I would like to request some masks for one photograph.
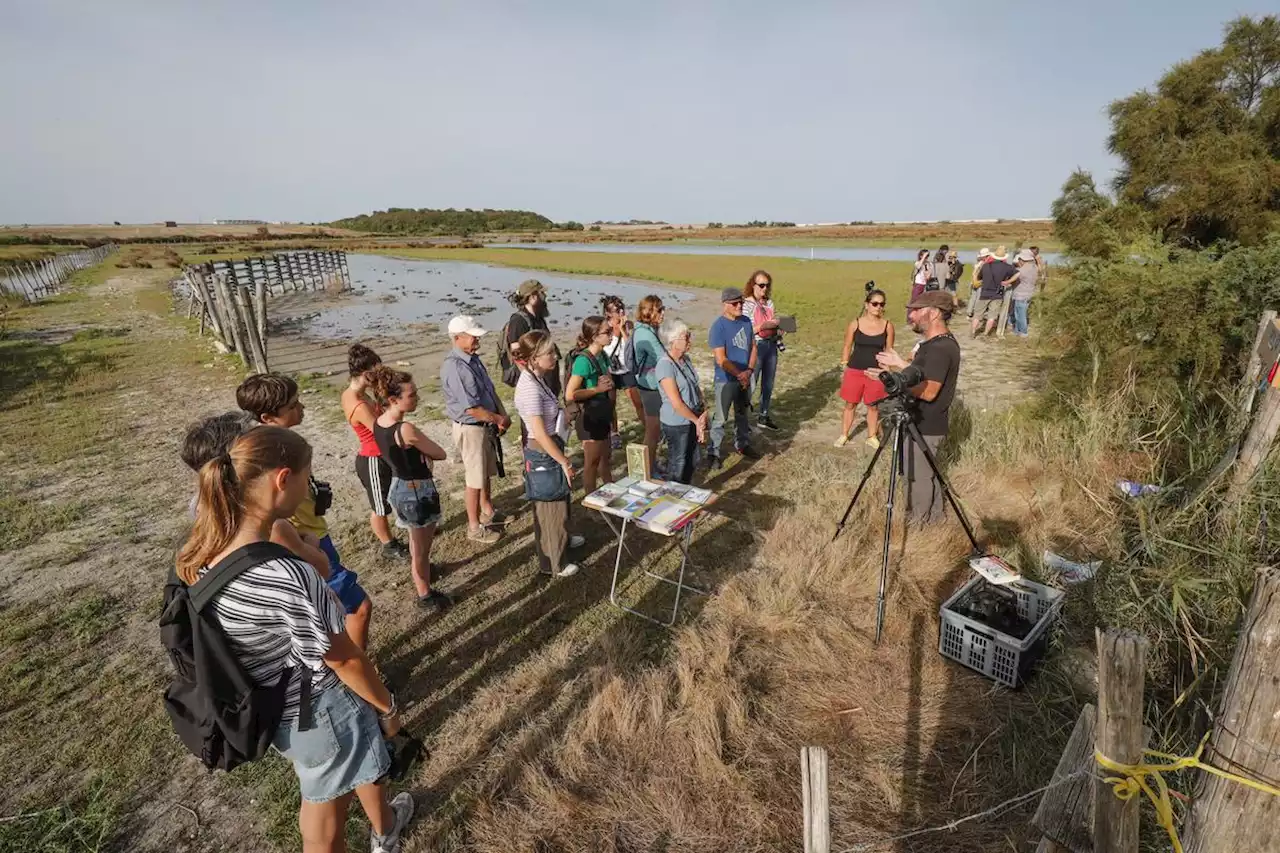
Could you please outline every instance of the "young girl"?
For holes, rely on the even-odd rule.
[[[420,606],[433,613],[440,613],[454,603],[446,594],[430,586],[430,552],[436,528],[442,517],[440,499],[428,460],[445,460],[447,453],[411,423],[404,420],[406,414],[415,410],[418,404],[418,395],[410,374],[380,365],[368,372],[369,383],[382,401],[384,410],[374,422],[372,431],[382,457],[390,467],[392,476],[388,496],[401,525],[408,528],[411,573]]]
[[[407,792],[388,802],[385,780],[391,761],[383,738],[393,736],[401,727],[394,696],[384,686],[369,659],[344,631],[344,610],[312,566],[293,556],[272,556],[233,578],[209,605],[239,662],[260,687],[274,686],[286,670],[293,670],[273,746],[292,762],[301,786],[300,828],[306,853],[344,849],[343,835],[347,810],[354,793],[371,822],[371,849],[377,853],[397,853],[415,804]],[[212,566],[244,555],[248,548],[269,541],[274,522],[291,517],[309,491],[311,448],[303,438],[286,428],[258,425],[201,467],[196,522],[177,559],[177,575],[191,586]],[[299,721],[303,678],[310,679],[310,727],[300,730]]]
[[[584,489],[587,494],[595,491],[598,477],[600,482],[612,482],[610,433],[615,422],[615,391],[607,359],[602,352],[610,337],[610,331],[603,316],[590,316],[583,321],[565,391],[566,400],[581,405],[575,427],[584,449]]]
[[[886,395],[881,383],[866,376],[864,370],[870,367],[879,367],[875,354],[884,351],[891,351],[894,343],[894,325],[885,318],[886,295],[882,290],[876,289],[873,282],[867,282],[863,313],[848,325],[842,358],[845,368],[840,394],[845,403],[842,418],[842,431],[835,443],[835,447],[843,447],[848,442],[857,406],[860,402],[866,404],[868,437],[866,443],[873,448],[879,447],[879,414],[875,404]]]
[[[657,450],[661,434],[660,413],[662,400],[655,373],[657,364],[664,350],[657,334],[664,316],[665,307],[658,295],[649,295],[642,298],[638,305],[636,322],[633,332],[633,348],[635,362],[632,366],[636,379],[644,413],[644,442],[648,450],[652,476],[661,480],[657,460]]]
[[[760,391],[760,404],[757,417],[757,425],[762,428],[776,431],[778,427],[771,419],[769,413],[778,360],[780,333],[771,294],[772,282],[771,277],[765,270],[756,270],[748,280],[744,291],[743,314],[752,321],[757,355],[757,369],[751,376],[753,397],[758,384]]]
[[[634,324],[627,318],[625,305],[621,298],[612,295],[601,298],[601,305],[612,337],[603,351],[610,360],[610,372],[613,376],[615,389],[624,389],[633,406],[638,420],[644,423],[644,411],[641,396],[628,354],[628,345],[634,330]],[[622,445],[617,426],[617,409],[616,401],[612,439],[612,449],[620,449]]]
[[[558,354],[549,334],[541,329],[527,332],[510,348],[521,372],[515,391],[515,405],[521,417],[526,493],[533,505],[535,549],[541,573],[562,578],[577,574],[578,566],[572,563],[562,564],[565,549],[580,547],[586,539],[568,533],[569,499],[575,471],[564,450],[569,431],[565,412],[547,381],[548,375],[555,375]]]
[[[370,527],[382,546],[383,556],[409,558],[409,548],[392,536],[388,519],[393,513],[387,497],[392,475],[373,437],[372,429],[374,421],[382,412],[382,408],[368,393],[368,372],[381,364],[381,358],[371,349],[356,342],[350,347],[348,357],[350,381],[340,398],[344,415],[360,442],[360,447],[355,462],[356,473],[365,490],[371,507]]]

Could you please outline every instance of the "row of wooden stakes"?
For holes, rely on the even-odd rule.
[[[20,296],[26,304],[60,292],[62,286],[75,272],[102,262],[116,247],[113,243],[100,246],[56,255],[42,260],[21,262],[9,267],[6,273],[0,274],[0,291]]]

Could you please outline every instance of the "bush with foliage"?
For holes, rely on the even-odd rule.
[[[488,209],[478,210],[390,208],[386,210],[335,221],[331,225],[352,230],[376,233],[397,233],[451,234],[464,235],[479,232],[520,230],[525,231],[548,230],[557,227],[549,218],[529,211]]]

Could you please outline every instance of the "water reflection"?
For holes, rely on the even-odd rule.
[[[694,299],[693,293],[661,286],[573,276],[468,262],[407,260],[373,255],[351,254],[347,256],[355,294],[338,305],[322,307],[303,321],[306,332],[326,338],[353,339],[375,334],[388,336],[408,331],[445,333],[448,320],[457,314],[472,314],[489,330],[499,331],[514,309],[507,298],[524,279],[537,278],[547,287],[551,310],[549,324],[555,329],[576,329],[585,316],[600,313],[600,296],[616,293],[633,309],[640,298],[651,293],[658,294],[668,306],[677,307]]]
[[[779,257],[823,260],[892,262],[896,261],[913,262],[920,247],[936,251],[937,244],[912,248],[870,248],[810,247],[767,244],[739,245],[724,245],[689,243],[584,243],[552,242],[548,243],[496,243],[487,245],[493,248],[504,248],[572,252],[718,255]],[[977,250],[958,251],[960,259],[967,264],[972,264],[976,258]],[[1057,253],[1041,253],[1048,264],[1055,264],[1060,261]]]

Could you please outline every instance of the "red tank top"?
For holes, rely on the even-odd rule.
[[[348,421],[360,442],[358,455],[365,457],[380,457],[381,453],[375,439],[373,432],[367,427],[353,420]],[[381,407],[370,403],[366,400],[361,400],[357,407],[362,404],[370,407],[376,420],[382,413]]]

